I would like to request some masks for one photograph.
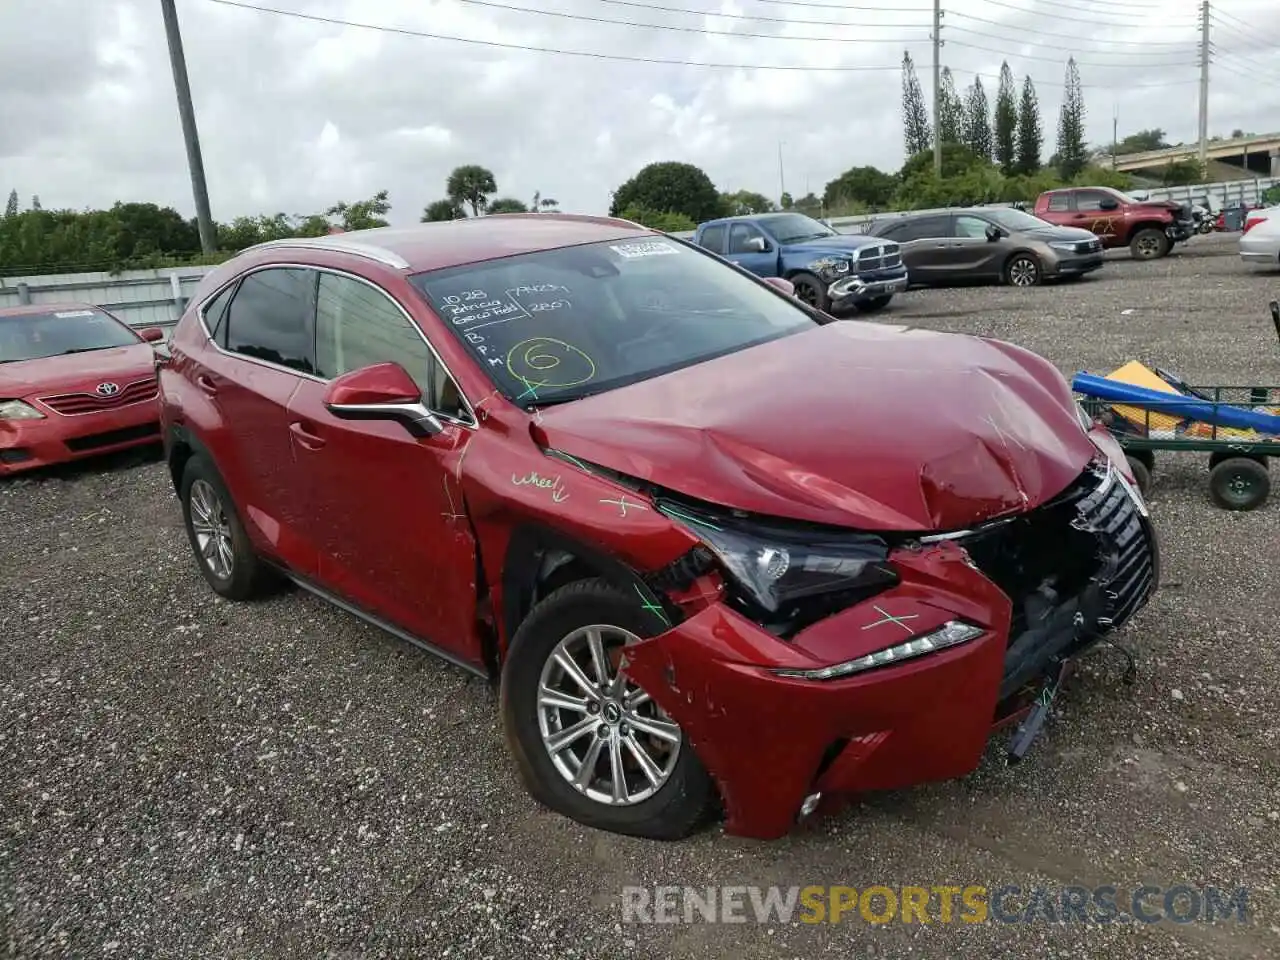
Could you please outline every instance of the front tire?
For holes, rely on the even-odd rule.
[[[1019,287],[1028,287],[1038,285],[1041,281],[1042,273],[1039,261],[1031,254],[1017,254],[1008,261],[1005,270],[1005,279],[1009,285]]]
[[[600,579],[569,583],[537,604],[515,634],[502,674],[501,696],[504,731],[524,784],[536,801],[591,828],[655,840],[679,840],[697,831],[715,807],[714,784],[682,731],[644,692],[617,669],[624,647],[664,631],[668,625],[629,594]]]
[[[816,276],[808,273],[800,273],[790,278],[795,290],[795,296],[808,305],[824,313],[830,313],[831,301],[827,293],[827,285],[823,284]]]
[[[273,579],[270,571],[256,556],[226,487],[218,473],[203,457],[195,455],[186,462],[179,489],[185,527],[198,567],[211,588],[226,599],[238,601],[250,600],[266,592]]]
[[[1131,254],[1134,259],[1147,260],[1162,258],[1170,252],[1172,243],[1167,235],[1159,229],[1149,227],[1138,231],[1131,240],[1130,245]]]

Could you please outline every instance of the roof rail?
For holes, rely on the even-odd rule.
[[[411,265],[403,258],[391,251],[381,247],[345,238],[341,233],[323,237],[307,238],[282,238],[258,244],[248,249],[255,250],[270,248],[297,248],[333,251],[366,258],[397,269],[409,269]]]

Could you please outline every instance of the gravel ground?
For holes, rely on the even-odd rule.
[[[299,592],[244,606],[218,601],[197,576],[162,465],[128,457],[0,485],[0,953],[15,957],[555,957],[559,958],[1024,957],[1275,957],[1280,930],[1280,651],[1277,641],[1280,493],[1257,513],[1231,515],[1208,504],[1203,461],[1161,459],[1152,499],[1165,556],[1164,589],[1123,635],[1140,652],[1136,685],[1122,684],[1122,658],[1101,647],[1061,695],[1054,720],[1022,766],[1005,767],[997,739],[981,769],[964,780],[875,797],[777,843],[742,841],[713,828],[681,845],[659,845],[590,832],[535,806],[520,788],[501,741],[493,693],[484,685]],[[1008,338],[1049,356],[1068,374],[1084,368],[1103,373],[1134,357],[1206,382],[1280,381],[1280,352],[1265,309],[1280,280],[1240,265],[1230,238],[1197,238],[1166,261],[1140,265],[1120,256],[1084,283],[1035,290],[961,289],[905,294],[883,319]],[[623,885],[989,885],[1136,885],[1250,887],[1251,923],[870,925],[860,919],[838,924],[622,925]]]

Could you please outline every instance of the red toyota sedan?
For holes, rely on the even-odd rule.
[[[498,682],[507,743],[529,792],[548,806],[590,826],[651,838],[683,838],[719,807],[730,833],[773,838],[852,793],[960,776],[975,768],[995,728],[1021,720],[1010,755],[1025,752],[1069,663],[1142,608],[1158,583],[1157,539],[1120,447],[1082,414],[1061,374],[1042,358],[1009,343],[831,318],[698,247],[619,219],[543,214],[490,217],[271,243],[248,250],[209,273],[177,327],[159,371],[167,458],[199,570],[221,596],[244,600],[284,578],[468,670]]]
[[[160,442],[154,350],[150,343],[163,339],[163,331],[149,328],[137,332],[100,307],[71,303],[0,308],[0,476],[86,457]]]

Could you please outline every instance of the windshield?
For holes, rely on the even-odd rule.
[[[718,259],[671,239],[655,237],[590,244],[520,255],[416,275],[410,279],[507,398],[525,407],[569,400],[646,379],[816,326],[817,321],[795,302]]]
[[[32,360],[67,354],[134,345],[141,342],[139,337],[126,327],[102,311],[87,309],[71,309],[62,311],[0,316],[0,363]]]
[[[830,236],[838,236],[837,232],[818,221],[805,215],[796,213],[790,213],[761,218],[759,222],[769,230],[780,244],[787,244]]]
[[[984,215],[994,221],[1001,226],[1013,231],[1026,231],[1043,229],[1053,225],[1046,221],[1022,211],[1010,208],[992,208],[983,210]]]

